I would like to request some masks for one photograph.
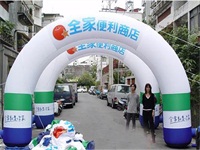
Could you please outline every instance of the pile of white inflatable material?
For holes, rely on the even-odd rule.
[[[30,142],[29,147],[30,149],[35,150],[94,150],[95,148],[95,146],[94,141],[87,141],[83,139],[83,135],[82,134],[75,131],[75,127],[74,126],[71,122],[62,120],[53,120],[52,123],[47,126],[44,131],[39,134],[38,137],[35,138]]]

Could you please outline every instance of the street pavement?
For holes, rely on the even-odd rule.
[[[78,93],[79,101],[74,108],[70,108],[64,109],[60,116],[55,118],[56,119],[68,120],[68,121],[72,122],[75,127],[75,130],[83,134],[84,139],[89,141],[94,140],[95,142],[96,149],[100,150],[101,149],[159,149],[173,149],[166,146],[162,136],[162,123],[156,130],[156,143],[152,143],[150,134],[147,135],[147,137],[144,135],[143,130],[138,120],[136,122],[136,130],[126,130],[125,125],[126,121],[123,117],[123,113],[106,105],[106,100],[102,100],[93,95],[89,95],[88,93]],[[33,137],[36,137],[41,130],[33,129]],[[189,147],[185,149],[194,149],[196,148]],[[133,124],[130,124],[130,128],[131,126]]]

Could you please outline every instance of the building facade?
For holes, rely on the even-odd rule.
[[[200,30],[200,1],[191,1],[189,0],[175,1],[151,0],[153,1],[143,0],[142,3],[145,8],[144,7],[145,12],[143,17],[146,21],[154,26],[156,31],[160,31],[166,28],[167,27],[171,26],[173,29],[183,25],[186,25],[191,32],[199,32]]]
[[[43,13],[42,22],[42,26],[44,27],[49,24],[59,19],[65,17],[59,14],[53,13]]]
[[[1,39],[0,46],[0,71],[1,69],[0,78],[0,83],[3,84],[6,82],[7,76],[18,54],[26,43],[31,39],[31,37],[35,35],[42,27],[42,22],[41,18],[43,3],[42,1],[24,1],[20,0],[22,1],[0,1],[0,20],[1,24],[0,29],[1,34],[0,41]],[[4,25],[8,26],[12,24],[13,26],[14,24],[13,28],[7,29],[3,28]]]

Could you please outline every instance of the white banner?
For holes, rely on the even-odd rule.
[[[43,104],[45,103],[41,104],[34,104],[34,107],[35,115],[44,116],[50,115],[54,114],[54,108],[53,110],[54,106],[53,105],[55,104],[51,103],[49,103]]]
[[[183,111],[163,111],[163,122],[164,128],[186,128],[191,127],[191,114],[190,110],[187,110]]]
[[[31,128],[32,126],[32,111],[17,111],[5,110],[4,113],[4,127],[9,128]]]

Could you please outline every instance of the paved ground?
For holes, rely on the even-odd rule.
[[[122,116],[122,111],[119,111],[106,106],[106,101],[99,99],[95,96],[84,93],[79,95],[79,101],[73,109],[64,109],[60,117],[56,117],[59,119],[67,120],[73,123],[76,129],[76,131],[81,132],[86,140],[94,140],[96,145],[96,149],[100,150],[101,149],[173,149],[168,147],[167,147],[163,139],[162,135],[162,123],[156,130],[156,142],[154,145],[151,141],[150,135],[144,136],[142,127],[137,119],[136,126],[137,127],[135,131],[130,130],[128,131],[125,130],[125,125],[126,121]],[[33,136],[39,130],[35,129],[33,131]],[[195,149],[190,147],[189,147],[186,149]]]

